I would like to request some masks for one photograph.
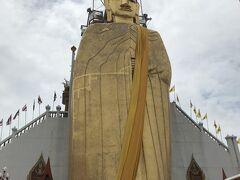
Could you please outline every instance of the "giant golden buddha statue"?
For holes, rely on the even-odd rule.
[[[171,69],[169,60],[163,43],[160,36],[157,32],[141,27],[139,23],[139,3],[135,0],[107,0],[104,2],[106,10],[105,23],[99,23],[91,24],[83,35],[74,65],[71,103],[71,118],[70,155],[69,180],[170,180],[171,158],[170,128],[169,109],[169,87],[171,79]]]

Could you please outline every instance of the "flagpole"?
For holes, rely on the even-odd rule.
[[[174,100],[176,103],[176,93],[174,89]]]
[[[1,131],[1,136],[0,143],[2,139],[3,128],[3,124],[2,122]]]
[[[181,109],[180,99],[178,102]]]
[[[40,115],[40,103],[39,105],[39,117]]]
[[[27,117],[26,119],[27,113],[27,111],[25,109],[25,126],[26,124],[27,119],[26,121]]]
[[[34,118],[35,106],[35,100],[34,98],[33,105],[32,117],[32,121]]]
[[[20,113],[18,116],[18,128],[19,130],[19,125]]]
[[[195,113],[195,119],[198,124],[198,120],[197,113]]]
[[[190,106],[190,116],[192,119],[192,108]]]
[[[11,128],[12,122],[10,122],[9,135],[10,137]]]
[[[209,127],[208,118],[206,119],[207,121],[207,128],[209,132]]]
[[[54,112],[54,99],[53,102],[53,109],[52,109]]]
[[[223,142],[222,136],[222,132],[220,130],[221,141]]]

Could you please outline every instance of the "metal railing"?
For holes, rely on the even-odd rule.
[[[21,135],[25,133],[30,129],[40,124],[44,121],[49,118],[63,118],[68,117],[68,112],[64,111],[48,111],[47,109],[47,111],[36,118],[30,122],[20,129],[15,131],[15,132],[13,131],[11,135],[0,142],[0,150],[8,144],[12,142],[13,138],[17,138],[21,136]]]
[[[187,114],[174,102],[171,103],[176,107],[176,109],[184,115],[193,125],[201,131],[202,131],[207,135],[215,142],[219,145],[223,147],[225,151],[229,151],[229,148],[215,136],[205,128],[204,127],[200,127],[198,123],[197,123]]]

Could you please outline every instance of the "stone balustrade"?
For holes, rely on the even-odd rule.
[[[45,112],[30,122],[20,129],[18,130],[15,128],[12,129],[12,133],[11,135],[0,142],[0,150],[8,144],[12,142],[13,138],[17,138],[21,136],[22,134],[27,133],[28,130],[42,123],[42,122],[47,120],[51,118],[63,118],[68,117],[68,112],[64,111],[61,111],[61,107],[59,106],[56,107],[57,111],[50,111],[50,107],[48,104],[46,107],[46,112]]]

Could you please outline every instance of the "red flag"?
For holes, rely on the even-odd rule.
[[[6,125],[10,125],[12,120],[12,116],[11,114],[6,123]]]
[[[3,118],[0,122],[0,126],[4,125],[3,124]]]
[[[27,111],[27,105],[25,104],[22,109],[22,111]]]
[[[14,114],[13,121],[18,115],[19,117],[20,110],[18,110],[15,115]]]
[[[41,98],[42,97],[38,96],[38,104],[41,104],[42,102]]]
[[[35,101],[34,99],[33,106],[33,112],[35,109]]]
[[[57,97],[56,92],[54,92],[54,102],[55,102]]]

